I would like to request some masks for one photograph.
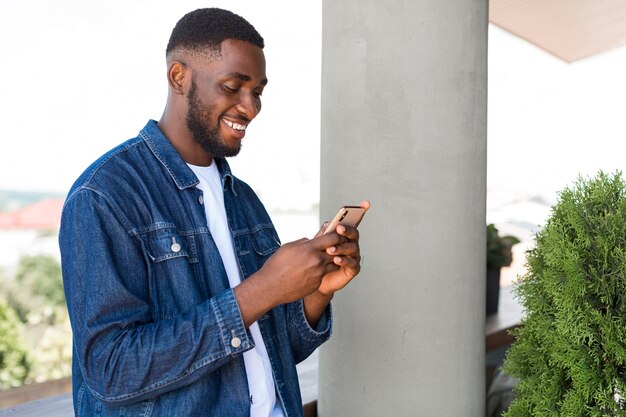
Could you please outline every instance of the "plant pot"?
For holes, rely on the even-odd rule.
[[[491,268],[487,267],[487,287],[486,291],[487,295],[486,300],[486,314],[489,315],[497,313],[498,309],[499,296],[500,288],[500,269]]]

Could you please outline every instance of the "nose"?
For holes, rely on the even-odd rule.
[[[253,93],[240,94],[240,100],[236,107],[238,112],[243,116],[249,120],[253,119],[257,116],[261,109],[261,103],[260,98]]]

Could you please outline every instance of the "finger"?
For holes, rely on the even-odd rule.
[[[337,234],[338,234],[345,237],[349,240],[356,241],[358,241],[359,235],[357,228],[351,226],[343,225],[339,225],[336,229]]]
[[[316,237],[317,237],[321,236],[327,227],[328,227],[329,223],[330,222],[324,222],[321,227],[320,229],[315,236]]]
[[[310,240],[309,242],[315,250],[324,251],[329,247],[338,245],[342,243],[345,239],[336,233],[328,233],[316,237]]]
[[[358,274],[359,265],[358,260],[350,257],[342,256],[335,256],[333,259],[333,263],[338,266],[344,268],[356,271]]]
[[[329,255],[343,255],[348,256],[355,257],[359,256],[359,245],[353,242],[345,243],[327,248],[325,252]]]
[[[359,206],[365,209],[366,212],[370,209],[371,205],[369,201],[370,200],[363,200],[363,201],[359,203]]]

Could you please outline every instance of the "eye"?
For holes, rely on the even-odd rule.
[[[233,94],[238,92],[238,88],[234,86],[226,84],[223,84],[223,89],[228,93]]]
[[[258,98],[262,96],[263,91],[261,90],[255,90],[254,92],[253,90],[253,95]]]

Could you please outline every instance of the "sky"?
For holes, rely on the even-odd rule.
[[[593,176],[600,170],[609,172],[626,169],[626,119],[624,111],[626,102],[626,47],[619,48],[573,63],[567,63],[518,37],[491,25],[489,33],[488,152],[488,201],[494,205],[515,197],[519,198],[536,195],[554,203],[559,191],[573,183],[579,175],[584,177]]]
[[[149,119],[159,120],[166,98],[164,51],[172,27],[183,14],[199,7],[214,6],[228,8],[248,19],[266,39],[268,85],[263,96],[263,111],[248,129],[241,154],[230,161],[235,173],[255,188],[270,210],[308,209],[319,199],[320,74],[321,62],[321,2],[309,2],[240,0],[218,1],[109,0],[105,2],[24,0],[0,2],[0,37],[2,44],[2,64],[0,68],[0,115],[2,123],[2,150],[0,154],[0,189],[66,192],[76,177],[97,157],[122,141],[135,136]],[[491,25],[489,33],[488,220],[504,221],[501,206],[538,195],[549,203],[555,201],[558,191],[581,175],[593,175],[600,169],[611,171],[626,168],[625,147],[626,119],[623,115],[626,96],[626,46],[569,65],[529,43]]]
[[[269,84],[263,95],[263,110],[247,130],[241,154],[231,160],[232,171],[252,185],[268,205],[280,209],[306,209],[317,203],[319,196],[320,72],[321,60],[321,6],[315,2],[272,1],[271,6],[259,1],[214,1],[110,0],[99,2],[68,0],[24,0],[0,3],[0,37],[2,44],[2,64],[0,68],[0,116],[2,120],[2,149],[0,153],[0,189],[66,192],[81,172],[95,159],[114,146],[137,135],[149,119],[159,119],[163,111],[167,93],[166,81],[165,48],[172,29],[179,18],[195,8],[211,6],[227,8],[249,20],[264,37]]]

